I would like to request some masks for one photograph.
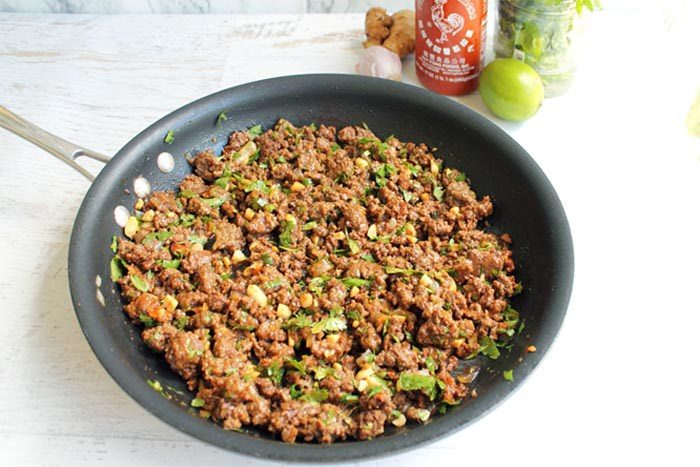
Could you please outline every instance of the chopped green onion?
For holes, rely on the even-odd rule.
[[[173,142],[174,138],[174,131],[169,129],[164,139],[164,141],[166,144],[170,144]]]

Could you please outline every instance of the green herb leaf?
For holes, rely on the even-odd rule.
[[[274,385],[280,386],[282,382],[282,379],[284,375],[284,369],[282,364],[280,361],[276,361],[265,369],[265,375],[271,380],[276,384]]]
[[[110,262],[110,275],[113,282],[115,282],[123,276],[123,269],[125,265],[124,261],[118,256],[114,256]]]
[[[352,255],[356,254],[360,251],[360,247],[359,243],[355,240],[349,237],[346,232],[346,236],[349,250]]]
[[[503,372],[503,378],[508,381],[513,381],[513,369],[508,370],[504,371]]]
[[[374,263],[376,263],[376,261],[372,254],[371,253],[367,253],[367,254],[360,255],[360,257],[362,260]]]
[[[132,285],[137,289],[142,292],[147,292],[150,290],[150,286],[148,282],[144,279],[139,276],[133,275],[131,275],[130,278]]]
[[[306,223],[302,226],[302,230],[305,231],[311,230],[315,228],[318,224],[316,221],[311,221]]]
[[[372,282],[371,280],[351,277],[346,277],[348,278],[341,278],[340,280],[345,286],[349,288],[354,287],[362,287],[368,285]]]
[[[219,114],[217,118],[217,122],[216,122],[218,126],[221,126],[222,122],[227,120],[228,119],[225,111]]]
[[[354,394],[347,393],[343,393],[341,396],[340,401],[341,403],[349,405],[357,404],[359,401],[359,396]]]
[[[250,182],[243,190],[247,193],[254,191],[259,191],[265,194],[269,194],[270,189],[263,180],[258,180]]]
[[[176,269],[180,267],[181,261],[180,259],[173,259],[171,260],[162,260],[161,262],[161,266],[165,269]]]
[[[384,266],[384,269],[387,274],[398,274],[409,275],[418,274],[421,272],[413,269],[405,269],[399,268],[392,266]]]
[[[207,243],[208,239],[207,237],[193,236],[189,236],[187,240],[191,243],[197,243],[202,245],[203,246]]]
[[[297,384],[293,384],[289,389],[290,396],[294,399],[298,399],[303,396],[303,392],[299,387]]]
[[[266,288],[269,289],[275,289],[287,283],[287,281],[283,278],[276,278],[266,283]]]
[[[404,199],[406,202],[410,202],[411,201],[413,197],[412,193],[402,189],[401,191]]]
[[[480,348],[479,351],[482,354],[494,360],[499,358],[500,352],[497,347],[495,342],[488,336],[484,336],[479,339]]]
[[[439,185],[435,185],[433,189],[433,195],[438,201],[442,201],[443,199],[444,193],[444,189]]]
[[[224,204],[228,199],[228,196],[221,196],[223,197],[211,198],[202,198],[201,201],[205,204],[211,207],[217,208]]]
[[[322,319],[314,324],[311,328],[312,333],[317,334],[323,332],[336,332],[345,330],[347,327],[345,319],[342,315],[342,311],[338,308],[333,308],[330,312],[329,316]]]
[[[325,285],[330,279],[330,277],[325,276],[313,277],[308,283],[309,290],[315,293],[320,296],[323,292]]]
[[[437,385],[436,378],[432,376],[416,373],[402,372],[397,383],[397,390],[404,391],[419,390],[432,399],[433,401],[437,395],[438,390]]]
[[[312,327],[313,323],[312,319],[307,315],[301,313],[297,313],[292,317],[285,322],[282,327],[286,329],[299,329],[307,327]]]
[[[146,314],[141,313],[140,315],[139,313],[139,319],[142,324],[147,327],[152,327],[156,325],[156,323],[151,317]]]
[[[320,403],[328,399],[329,395],[328,390],[324,389],[318,389],[316,388],[307,393],[300,398],[302,400],[308,402]]]
[[[182,330],[188,325],[189,321],[189,319],[187,315],[183,315],[174,321],[174,325],[177,329]]]
[[[303,374],[306,374],[306,367],[303,361],[297,360],[293,358],[288,358],[286,362],[287,365],[299,372]]]
[[[166,231],[160,231],[158,232],[152,232],[145,236],[142,241],[142,244],[145,244],[157,242],[164,242],[172,236],[172,232]]]
[[[255,137],[261,135],[263,132],[262,127],[260,124],[253,126],[248,129],[248,134],[249,132],[250,137]]]
[[[437,368],[437,365],[435,361],[432,357],[433,356],[428,356],[425,361],[426,368],[432,373],[434,373]]]
[[[264,264],[269,265],[271,266],[275,264],[274,261],[268,253],[264,253],[261,255],[261,259]]]
[[[192,407],[199,408],[204,406],[205,405],[205,401],[202,399],[198,397],[197,397],[193,399],[192,400],[190,404]]]
[[[172,130],[168,130],[168,131],[165,137],[164,136],[164,141],[166,144],[170,144],[173,142],[174,138],[174,131]]]
[[[117,251],[117,237],[115,234],[112,238],[112,240],[110,246],[110,250],[114,253],[118,252]]]
[[[281,231],[279,235],[279,246],[285,248],[291,248],[293,241],[292,234],[294,229],[296,225],[296,222],[291,220],[283,220],[281,226]]]
[[[314,373],[314,378],[317,380],[322,380],[330,376],[336,379],[338,379],[333,368],[324,366],[320,366],[313,369]]]

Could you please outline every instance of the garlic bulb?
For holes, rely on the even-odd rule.
[[[401,81],[402,64],[398,55],[382,46],[371,46],[365,49],[359,61],[356,66],[356,71],[361,75]]]

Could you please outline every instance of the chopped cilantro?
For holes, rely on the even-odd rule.
[[[397,390],[401,391],[402,390],[418,390],[422,392],[433,400],[437,397],[438,387],[437,381],[435,377],[418,373],[402,372],[397,383]]]
[[[248,133],[251,137],[255,137],[261,135],[263,132],[262,127],[259,123],[258,125],[253,126],[248,129]]]
[[[131,275],[130,278],[132,285],[137,289],[142,292],[148,292],[150,289],[150,284],[144,279],[139,276],[133,275]]]
[[[372,282],[371,280],[351,277],[346,277],[348,278],[341,278],[340,280],[345,286],[349,288],[352,287],[362,287],[368,285]]]
[[[347,328],[346,322],[342,314],[342,310],[335,308],[330,311],[329,316],[322,319],[314,324],[311,328],[312,333],[317,334],[323,332],[333,332],[342,331]]]
[[[497,347],[495,342],[488,336],[484,336],[479,339],[480,348],[479,352],[484,355],[494,360],[499,358],[500,352]]]
[[[146,314],[143,313],[139,314],[139,319],[142,324],[147,327],[152,327],[156,325],[156,322],[149,316]]]
[[[312,402],[319,403],[324,401],[328,399],[329,395],[328,390],[324,389],[318,389],[316,388],[307,393],[303,395],[300,399],[307,402]]]
[[[438,201],[442,201],[444,194],[444,190],[441,186],[436,184],[433,189],[433,195]]]
[[[114,253],[118,252],[117,251],[117,237],[115,234],[113,237],[112,235],[112,240],[110,246],[110,250]]]
[[[504,371],[503,372],[503,378],[508,381],[513,381],[513,369],[508,370]]]
[[[168,130],[168,131],[165,137],[164,136],[164,141],[166,144],[170,144],[173,142],[174,138],[174,131],[172,130]]]
[[[205,405],[205,401],[202,399],[198,397],[197,397],[193,399],[192,400],[190,404],[192,407],[199,408],[204,406]]]
[[[218,126],[221,126],[222,122],[227,120],[228,119],[225,111],[223,112],[222,112],[218,115],[217,120],[216,122]]]
[[[122,258],[118,256],[114,256],[110,262],[110,275],[113,282],[115,282],[123,276],[123,269],[125,268],[125,264]]]

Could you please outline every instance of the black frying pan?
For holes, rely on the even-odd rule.
[[[180,108],[139,133],[110,160],[91,185],[76,218],[70,242],[68,273],[73,302],[82,330],[99,360],[119,385],[141,405],[166,422],[184,432],[223,448],[264,458],[300,461],[329,461],[354,460],[417,447],[470,424],[501,402],[525,380],[547,351],[561,326],[571,293],[574,265],[572,240],[566,216],[555,191],[539,167],[519,145],[491,122],[460,104],[416,87],[383,80],[347,75],[304,75],[259,81],[218,92]],[[231,131],[256,125],[271,126],[282,116],[298,126],[314,122],[340,126],[365,123],[382,138],[392,134],[403,140],[428,143],[449,166],[465,171],[478,195],[490,194],[494,201],[494,215],[489,218],[490,230],[512,234],[517,279],[521,280],[525,290],[513,301],[526,323],[525,331],[515,338],[512,351],[504,353],[498,361],[482,360],[482,371],[473,385],[480,395],[421,426],[391,427],[384,436],[368,441],[341,442],[331,445],[285,444],[262,431],[230,432],[194,415],[188,404],[192,396],[160,356],[150,352],[141,342],[137,329],[126,320],[117,288],[109,279],[110,241],[113,235],[122,235],[112,216],[116,205],[134,206],[133,180],[141,174],[151,182],[154,190],[174,190],[190,168],[183,155],[213,145],[221,149]],[[0,125],[17,133],[78,168],[74,156],[83,155],[106,161],[104,157],[49,135],[0,107]],[[164,150],[172,153],[176,160],[175,170],[167,175],[158,171],[155,157]],[[105,307],[96,298],[96,278],[101,277]],[[159,380],[167,397],[153,390],[146,380]],[[502,371],[514,368],[514,382],[503,380]],[[174,140],[168,145],[163,140],[169,130],[174,130]],[[217,124],[217,116],[224,110],[229,118]],[[536,353],[526,354],[527,345],[536,345]]]

